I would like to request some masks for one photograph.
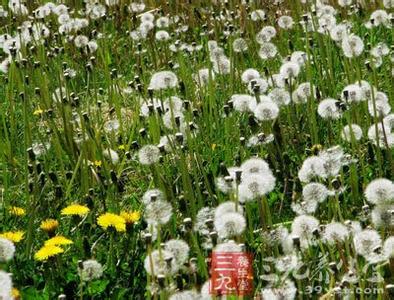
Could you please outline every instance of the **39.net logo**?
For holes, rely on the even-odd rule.
[[[224,295],[233,295],[244,296],[252,294],[253,290],[253,283],[252,254],[244,252],[212,252],[210,268],[211,275],[210,286],[210,293],[217,296]]]

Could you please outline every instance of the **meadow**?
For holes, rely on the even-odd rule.
[[[394,0],[156,0],[83,0],[48,1],[1,0],[0,8],[0,299],[169,299],[173,300],[244,299],[278,300],[307,299],[394,299],[394,112],[394,4]],[[253,286],[244,295],[237,290],[227,295],[223,287],[216,289],[212,266],[214,253],[248,253],[252,255],[250,280]]]

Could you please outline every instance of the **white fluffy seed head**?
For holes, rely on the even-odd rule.
[[[152,202],[146,205],[144,215],[145,219],[149,225],[150,224],[156,225],[159,224],[166,224],[170,219],[172,215],[172,207],[170,203],[166,201],[162,200],[157,200],[159,201]]]
[[[161,71],[153,74],[150,81],[149,88],[153,89],[154,90],[158,90],[176,87],[178,83],[178,79],[174,72],[168,71]]]
[[[7,262],[13,258],[15,253],[15,247],[12,241],[9,240],[4,238],[0,238],[0,262]]]
[[[361,127],[356,124],[353,124],[344,126],[341,132],[341,138],[346,141],[348,142],[352,142],[353,137],[355,141],[359,141],[362,137],[363,133]]]
[[[178,239],[171,239],[165,243],[164,248],[167,251],[171,253],[175,261],[179,268],[188,260],[189,256],[190,247],[189,246],[184,240]]]
[[[245,94],[236,94],[232,96],[231,99],[233,102],[233,106],[236,111],[244,112],[253,111],[255,108],[257,104],[256,98],[252,96]]]
[[[250,175],[243,178],[241,183],[238,188],[238,193],[239,201],[242,202],[255,200],[257,198],[265,195],[269,193],[274,189],[276,180],[274,176],[270,173],[264,173],[266,174]]]
[[[329,192],[325,185],[324,185],[320,183],[313,182],[307,184],[303,187],[302,194],[304,201],[315,201],[321,203],[325,201],[329,195]]]
[[[263,99],[261,99],[260,103],[258,103],[254,110],[254,116],[260,121],[268,121],[273,120],[277,118],[279,114],[279,106],[268,97],[266,96],[262,96]]]
[[[364,44],[362,40],[359,36],[353,34],[345,36],[342,40],[342,48],[345,56],[349,58],[351,58],[356,57],[361,55],[364,49]]]
[[[219,237],[224,239],[236,236],[238,236],[243,233],[246,227],[246,221],[244,216],[238,213],[234,212],[230,212],[222,215],[214,220],[214,225]]]
[[[328,98],[321,101],[318,106],[318,114],[324,119],[331,119],[335,120],[341,118],[342,114],[337,104],[337,100],[330,98]]]
[[[376,247],[380,247],[382,243],[382,241],[379,234],[376,230],[366,229],[356,233],[355,234],[353,240],[355,250],[358,254],[363,256],[366,258],[373,253],[373,252]]]
[[[344,242],[348,237],[349,236],[349,232],[346,226],[338,222],[333,222],[326,225],[323,234],[323,240],[329,244],[333,244],[340,243]]]
[[[366,188],[364,194],[368,202],[372,203],[377,205],[390,203],[394,202],[394,184],[391,180],[384,178],[378,178],[369,183]]]
[[[83,281],[89,281],[100,278],[101,277],[103,273],[103,269],[102,265],[95,260],[94,259],[90,259],[90,260],[83,261],[81,270],[79,270],[79,273]]]
[[[139,162],[144,165],[151,165],[158,162],[160,159],[160,151],[158,147],[154,145],[145,145],[139,150],[138,155]]]

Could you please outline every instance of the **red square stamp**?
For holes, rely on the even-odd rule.
[[[253,276],[252,259],[253,257],[251,253],[241,252],[212,252],[211,259],[211,265],[210,269],[211,273],[210,288],[210,294],[218,296],[223,295],[236,295],[241,296],[250,295],[253,291]]]

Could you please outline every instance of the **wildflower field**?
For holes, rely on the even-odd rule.
[[[70,0],[49,2],[44,0],[1,0],[0,8],[0,299],[158,299],[163,300],[236,299],[285,300],[300,299],[394,299],[394,112],[394,0],[137,0]]]

